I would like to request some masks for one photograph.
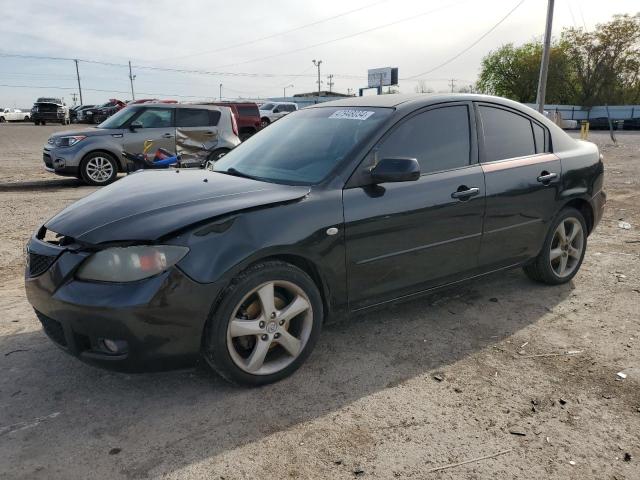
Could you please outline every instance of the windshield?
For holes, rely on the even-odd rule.
[[[110,117],[100,124],[97,128],[106,129],[117,129],[124,128],[125,124],[138,112],[141,107],[134,107],[127,107],[119,111]]]
[[[274,104],[270,103],[266,103],[268,104],[264,104],[259,107],[260,110],[271,110],[274,108]]]
[[[227,154],[215,164],[214,170],[223,172],[233,169],[238,173],[264,180],[279,183],[308,185],[319,183],[356,147],[372,133],[392,114],[393,110],[388,108],[358,107],[347,108],[341,107],[325,107],[301,110],[290,114],[279,120],[244,142]]]

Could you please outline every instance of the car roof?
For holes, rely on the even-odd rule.
[[[502,104],[509,107],[521,109],[526,106],[517,102],[500,97],[476,94],[450,93],[426,94],[419,94],[390,94],[371,96],[353,97],[316,104],[306,108],[314,108],[342,106],[347,107],[382,107],[393,108],[401,106],[419,107],[439,103],[454,101],[483,101]]]
[[[211,110],[219,110],[222,108],[231,108],[221,105],[199,104],[176,104],[154,103],[147,104],[143,104],[133,105],[131,106],[150,108],[159,108],[182,109],[197,108]]]

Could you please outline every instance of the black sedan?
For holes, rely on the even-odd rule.
[[[570,281],[577,273],[584,257],[588,237],[601,218],[606,198],[603,189],[603,165],[596,145],[574,140],[540,114],[518,103],[495,97],[471,95],[387,95],[329,102],[293,113],[256,135],[218,161],[213,171],[172,170],[137,172],[69,206],[38,229],[27,245],[26,293],[48,336],[63,349],[89,363],[126,371],[138,371],[188,364],[202,357],[225,378],[238,384],[255,385],[270,383],[293,373],[311,353],[325,321],[518,266],[533,280],[555,285]]]

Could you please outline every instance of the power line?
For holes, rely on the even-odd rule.
[[[399,20],[381,25],[357,32],[310,45],[287,51],[258,58],[227,64],[216,66],[212,68],[224,68],[234,66],[242,65],[255,62],[262,61],[303,51],[333,43],[361,35],[402,23],[409,21],[461,4],[466,3],[471,0],[464,0],[460,2],[455,2],[451,4],[439,7],[407,17],[405,17]]]
[[[500,25],[514,12],[527,0],[520,0],[507,14],[482,35],[467,47],[449,59],[434,67],[426,71],[406,78],[409,79],[414,79],[421,76],[429,74],[447,65],[455,60],[471,49],[496,29]]]
[[[148,70],[187,74],[193,74],[213,76],[226,76],[255,78],[260,77],[276,78],[283,77],[314,77],[314,75],[309,75],[285,73],[260,73],[238,72],[213,71],[190,69],[165,67],[142,65],[134,65],[138,70],[143,69]],[[0,52],[0,57],[46,60],[61,61],[73,61],[77,60],[83,63],[95,64],[118,67],[122,67],[128,69],[128,64],[123,64],[86,59],[76,59],[68,57],[45,56],[39,55],[18,54],[5,52]],[[366,78],[366,75],[336,74],[336,77],[344,78],[361,79]]]
[[[314,26],[360,11],[371,8],[390,0],[381,0],[371,4],[328,17],[306,24],[302,25],[286,30],[278,32],[261,37],[224,47],[180,56],[170,57],[154,60],[162,62],[162,61],[188,58],[225,51],[249,45],[273,38],[284,35],[310,27]]]
[[[32,85],[20,85],[0,84],[0,87],[17,88],[46,89],[69,90],[77,90],[77,87],[50,86]],[[187,95],[146,92],[138,92],[139,94],[155,96],[166,97],[196,98],[202,98],[207,96],[199,95]],[[84,91],[100,92],[105,93],[113,93],[128,94],[132,92],[128,91],[122,91],[106,89],[101,89],[83,88]]]

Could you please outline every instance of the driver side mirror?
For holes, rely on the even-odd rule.
[[[134,132],[138,129],[144,128],[142,123],[138,121],[133,121],[129,126],[130,131]]]
[[[381,160],[374,166],[370,172],[371,178],[375,184],[383,183],[398,182],[415,181],[420,178],[420,166],[416,158],[398,157],[396,158],[385,158]]]

